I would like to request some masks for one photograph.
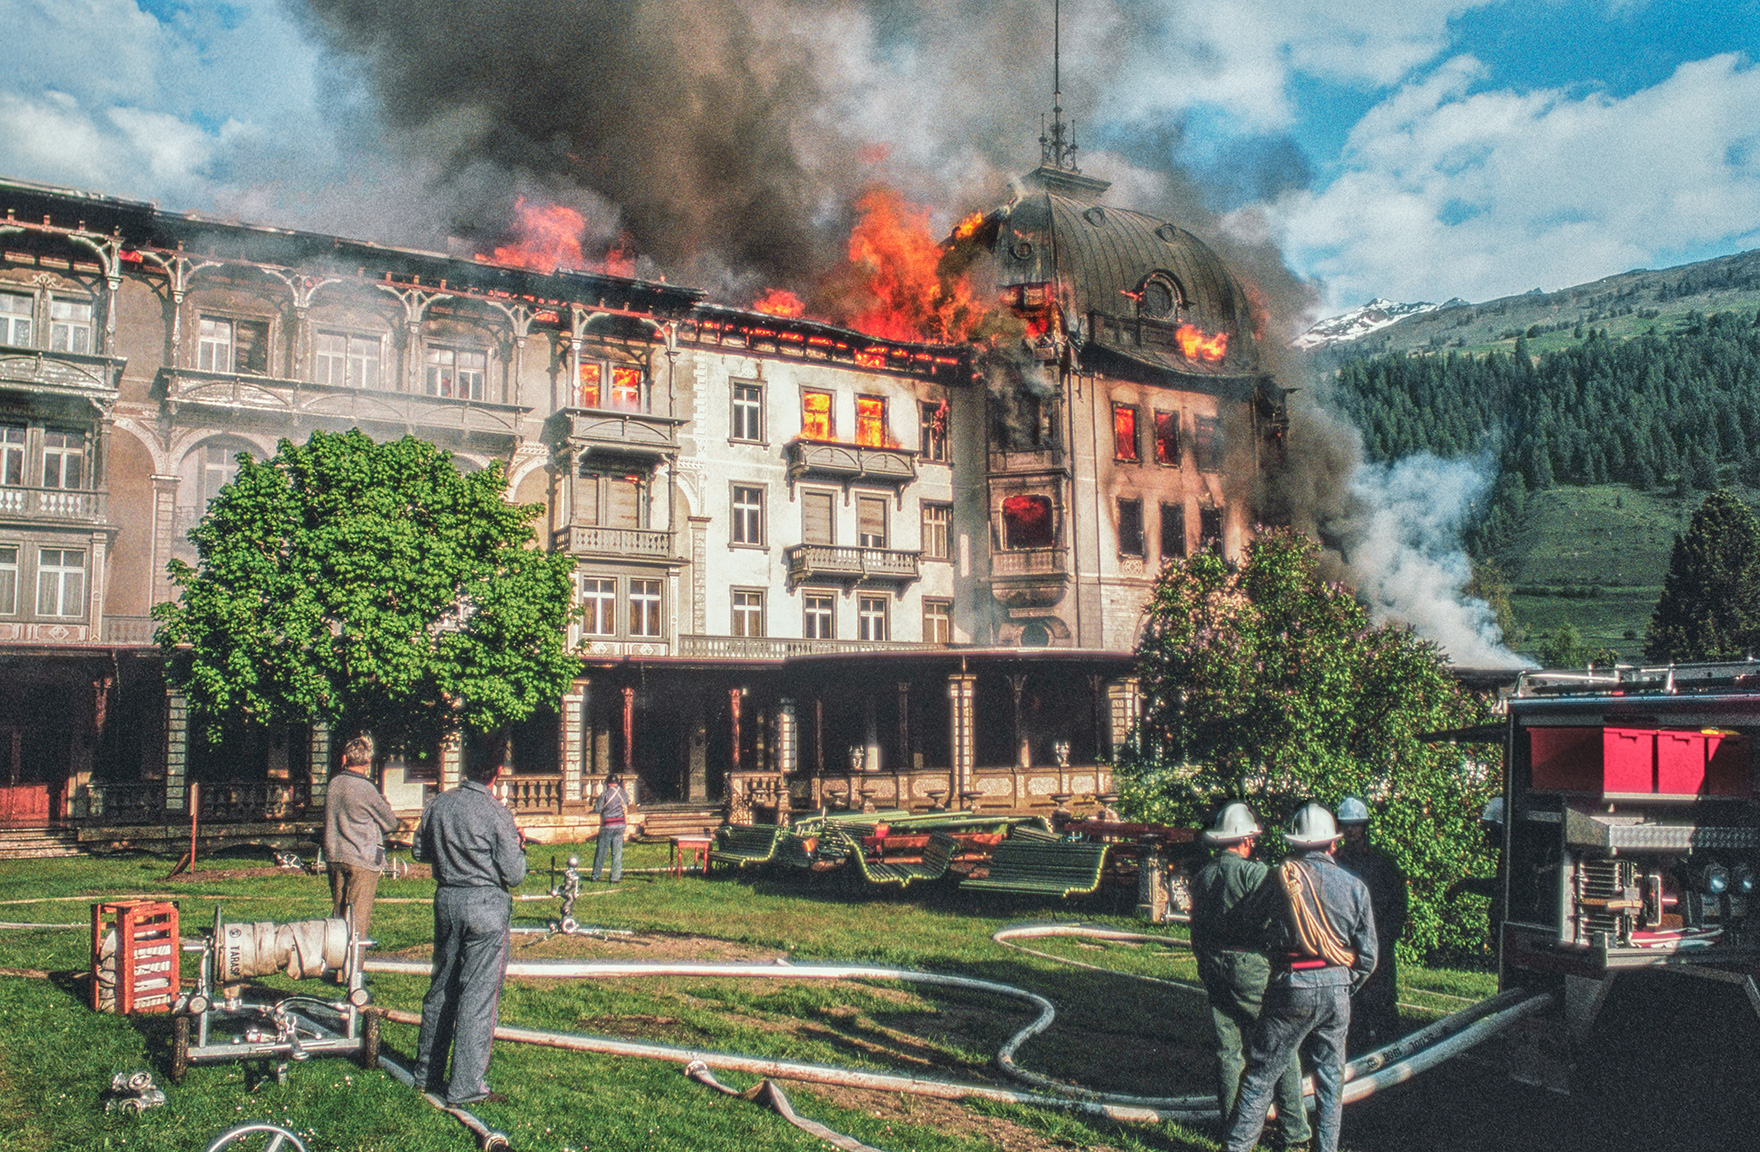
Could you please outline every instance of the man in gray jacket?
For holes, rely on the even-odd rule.
[[[1248,1050],[1247,1068],[1225,1142],[1226,1152],[1250,1152],[1260,1137],[1275,1083],[1294,1052],[1305,1052],[1313,1069],[1316,1103],[1316,1152],[1336,1152],[1339,1140],[1346,1039],[1350,1020],[1350,995],[1362,987],[1377,966],[1377,941],[1370,894],[1362,881],[1339,866],[1331,857],[1339,837],[1335,818],[1324,806],[1310,801],[1297,810],[1285,835],[1292,852],[1278,871],[1288,910],[1289,951],[1273,957],[1273,973]]]
[[[345,744],[341,768],[329,781],[326,796],[323,847],[333,900],[332,918],[351,911],[355,930],[361,938],[368,938],[375,894],[384,861],[383,836],[399,826],[398,816],[368,776],[375,751],[372,738],[359,735]]]
[[[426,804],[417,836],[418,850],[432,866],[436,882],[433,975],[422,1009],[413,1074],[417,1087],[441,1096],[447,1105],[458,1106],[493,1098],[486,1079],[508,951],[512,888],[525,879],[527,864],[513,815],[489,790],[503,768],[498,758],[467,767],[467,776],[458,787],[435,796]],[[451,1054],[450,1076],[446,1075],[448,1050]]]

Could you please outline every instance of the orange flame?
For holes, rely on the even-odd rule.
[[[599,270],[607,275],[625,277],[634,277],[636,257],[630,237],[625,234],[619,236],[618,240],[607,252]]]
[[[954,230],[953,237],[956,242],[970,238],[983,223],[984,217],[983,212],[973,212],[961,221]]]
[[[805,303],[794,293],[785,289],[767,288],[752,306],[756,311],[787,318],[798,318],[804,316],[806,309]]]
[[[580,212],[567,206],[530,204],[520,196],[516,201],[513,243],[497,246],[488,257],[479,253],[476,258],[547,273],[560,269],[601,272],[608,275],[630,277],[635,274],[635,255],[627,236],[622,236],[601,261],[590,260],[582,249],[588,225]]]
[[[1228,339],[1228,335],[1225,331],[1208,336],[1195,325],[1187,323],[1180,326],[1174,334],[1182,355],[1191,360],[1220,361],[1225,357]]]
[[[980,313],[966,278],[943,276],[939,267],[945,251],[930,232],[928,210],[907,202],[891,189],[877,188],[866,193],[856,204],[861,215],[850,236],[848,255],[865,300],[855,308],[848,324],[863,333],[887,339],[953,342],[962,339]]]

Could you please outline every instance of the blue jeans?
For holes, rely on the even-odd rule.
[[[602,827],[597,838],[592,875],[594,881],[600,880],[608,855],[610,860],[610,869],[609,878],[612,883],[620,882],[623,869],[622,863],[625,827],[621,826]]]
[[[1218,1098],[1223,1126],[1228,1124],[1241,1090],[1242,1078],[1247,1065],[1245,1044],[1262,1012],[1271,968],[1264,954],[1222,949],[1199,949],[1198,970],[1210,1002],[1217,1043]],[[1311,1135],[1302,1088],[1299,1056],[1293,1051],[1282,1075],[1275,1080],[1273,1093],[1278,1111],[1278,1140],[1286,1147],[1305,1144]]]
[[[449,1106],[467,1104],[485,1098],[490,1092],[486,1079],[508,951],[511,898],[501,889],[440,887],[435,896],[434,969],[430,988],[424,997],[413,1074],[417,1087],[441,1095]],[[444,1076],[451,1051],[450,1077]]]
[[[1249,1152],[1258,1141],[1277,1081],[1298,1051],[1306,1054],[1313,1069],[1316,1103],[1316,1152],[1336,1152],[1340,1133],[1345,1046],[1350,1016],[1350,988],[1344,984],[1333,985],[1291,984],[1287,977],[1271,982],[1248,1051],[1247,1069],[1234,1115],[1230,1119],[1225,1144],[1226,1152]]]

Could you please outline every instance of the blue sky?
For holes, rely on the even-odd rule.
[[[1113,179],[1120,203],[1172,203],[1173,164],[1195,177],[1202,203],[1240,236],[1277,243],[1289,268],[1317,285],[1325,313],[1380,295],[1396,299],[1489,298],[1537,287],[1553,289],[1635,267],[1660,267],[1760,245],[1760,0],[1529,0],[1487,3],[1459,0],[1065,0],[1064,101],[1081,122],[1084,168]],[[456,163],[457,116],[393,130],[381,122],[368,63],[324,47],[301,0],[0,0],[14,61],[0,81],[0,175],[160,201],[164,206],[334,231],[395,243],[441,244],[451,223],[439,185],[517,183],[522,175]],[[848,193],[839,150],[864,141],[888,145],[909,192],[959,211],[992,194],[1036,137],[1043,4],[992,0],[706,0],[696,8],[739,10],[763,45],[812,62],[818,105],[796,133],[805,172],[823,174],[827,202]],[[618,206],[595,205],[611,228]],[[601,0],[557,0],[557,10]],[[627,0],[662,7],[681,0]]]

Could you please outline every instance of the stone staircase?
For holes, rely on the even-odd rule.
[[[40,829],[0,829],[0,860],[13,859],[34,859],[78,856],[87,854],[79,846],[76,832],[69,829]]]
[[[662,841],[675,836],[695,836],[713,832],[723,822],[723,807],[719,804],[680,805],[670,804],[641,807],[637,809],[645,818],[643,838],[652,841]]]

